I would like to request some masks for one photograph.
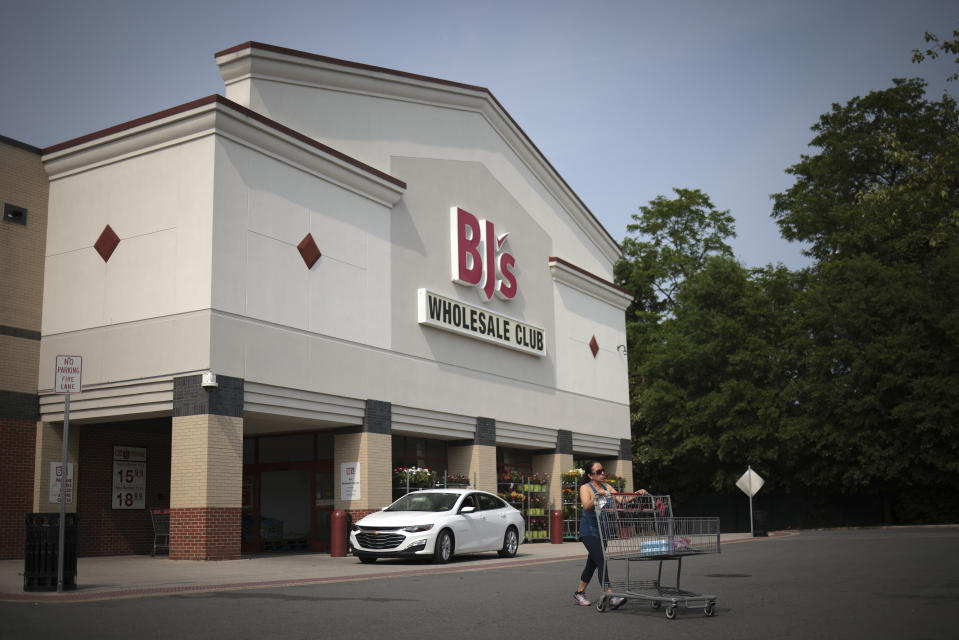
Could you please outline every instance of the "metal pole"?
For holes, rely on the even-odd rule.
[[[61,478],[59,500],[60,504],[59,515],[58,548],[57,573],[57,592],[63,592],[63,579],[65,536],[65,520],[66,486],[68,475],[68,451],[70,394],[65,394],[62,457]]]
[[[754,535],[753,514],[753,510],[752,501],[753,493],[751,485],[752,476],[751,467],[749,464],[747,467],[748,478],[749,494],[749,498],[750,532],[752,537]]]

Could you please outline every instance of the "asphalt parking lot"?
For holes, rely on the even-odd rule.
[[[598,633],[610,637],[743,639],[748,638],[953,638],[959,621],[959,527],[802,531],[795,535],[725,544],[721,553],[685,559],[681,586],[690,590],[717,594],[715,615],[707,618],[700,609],[682,610],[673,621],[643,602],[630,601],[619,610],[599,614],[594,607],[576,607],[570,600],[584,559],[554,558],[525,564],[505,565],[488,556],[463,557],[439,573],[428,570],[432,565],[381,563],[399,569],[395,574],[290,586],[221,589],[207,592],[82,602],[0,602],[0,638],[127,638],[131,637],[278,638],[476,638],[505,637],[550,638],[591,637]],[[597,596],[599,591],[594,582],[587,594]],[[653,571],[658,563],[640,562]]]

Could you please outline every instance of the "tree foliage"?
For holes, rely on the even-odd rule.
[[[959,64],[959,30],[953,30],[952,35],[952,40],[945,40],[941,41],[937,36],[929,32],[925,32],[924,39],[927,44],[934,43],[932,46],[924,50],[914,49],[912,59],[913,63],[921,63],[927,59],[932,60],[936,59],[941,54],[955,55],[954,63]],[[947,77],[947,81],[951,81],[959,79],[959,71],[956,71]]]
[[[640,233],[641,237],[627,237],[623,243],[623,257],[615,271],[617,279],[637,294],[634,302],[635,310],[660,315],[670,313],[675,305],[675,297],[682,283],[700,270],[708,257],[716,255],[732,257],[732,250],[726,241],[735,236],[734,220],[729,211],[718,211],[708,196],[698,189],[677,189],[672,200],[660,195],[641,208],[639,213],[632,216],[634,222],[626,227],[629,233]]]
[[[792,187],[774,196],[773,216],[785,238],[804,242],[814,265],[796,273],[779,266],[750,270],[733,260],[727,241],[734,231],[730,214],[717,211],[701,191],[676,189],[676,199],[657,198],[641,210],[630,230],[643,236],[624,240],[624,259],[616,266],[616,280],[637,293],[627,317],[631,378],[634,451],[637,478],[654,489],[679,494],[728,490],[748,462],[768,480],[770,489],[797,493],[908,496],[906,501],[887,500],[887,520],[935,520],[946,502],[959,514],[959,321],[959,109],[951,97],[928,101],[922,80],[896,80],[890,88],[835,105],[813,127],[813,152],[786,171],[796,179]]]
[[[959,449],[956,431],[959,420],[959,113],[955,100],[947,95],[937,102],[928,102],[922,80],[896,80],[893,87],[836,106],[815,125],[812,145],[820,150],[787,170],[797,178],[792,188],[775,196],[773,213],[785,237],[809,243],[816,261],[798,306],[806,336],[802,366],[791,401],[803,408],[785,430],[798,434],[804,454],[798,480],[807,485],[829,485],[841,490],[893,491],[959,484]]]

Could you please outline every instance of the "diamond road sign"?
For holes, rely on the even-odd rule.
[[[750,468],[736,481],[736,486],[742,490],[747,495],[751,497],[755,496],[763,485],[764,481],[762,477]]]

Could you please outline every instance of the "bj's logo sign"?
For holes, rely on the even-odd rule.
[[[490,300],[494,294],[505,300],[512,300],[517,294],[517,281],[514,273],[515,257],[505,250],[508,232],[497,236],[493,221],[481,220],[472,214],[458,207],[452,207],[450,211],[451,227],[451,258],[452,280],[457,283],[479,288],[484,300]]]

